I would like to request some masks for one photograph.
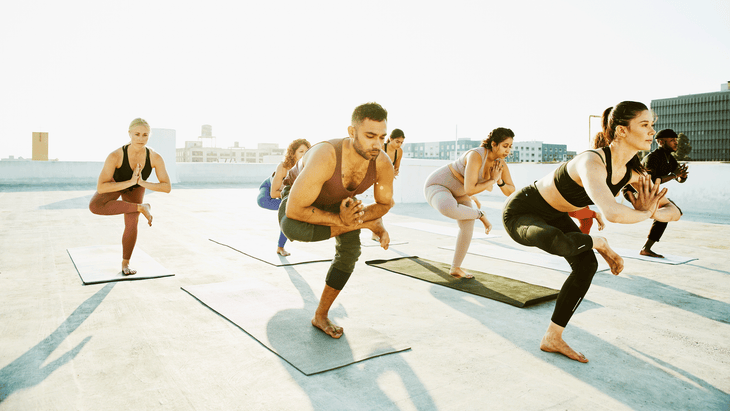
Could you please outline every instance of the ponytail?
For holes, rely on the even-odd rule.
[[[638,116],[638,114],[649,109],[643,103],[630,101],[624,101],[615,106],[605,109],[602,115],[602,131],[598,132],[595,137],[593,143],[594,148],[608,147],[614,140],[617,126],[622,126],[629,127],[630,121]],[[647,173],[645,168],[642,164],[637,154],[627,164],[628,169],[641,173]]]

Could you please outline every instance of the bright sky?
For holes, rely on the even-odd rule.
[[[726,0],[610,1],[559,0],[547,1],[245,1],[30,1],[3,1],[0,7],[0,158],[30,156],[32,131],[49,131],[49,158],[71,161],[103,161],[109,152],[128,142],[127,127],[132,118],[143,117],[155,128],[176,129],[178,147],[200,135],[202,124],[211,124],[219,147],[232,146],[234,141],[250,149],[260,142],[275,142],[284,146],[297,137],[315,142],[344,136],[354,106],[375,100],[389,110],[389,129],[402,128],[407,142],[452,140],[458,124],[458,137],[481,139],[494,127],[510,127],[518,139],[568,144],[570,151],[587,149],[589,116],[623,100],[643,101],[720,90],[720,84],[730,80],[730,2]]]

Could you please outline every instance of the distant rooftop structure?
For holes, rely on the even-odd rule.
[[[258,143],[256,149],[248,149],[239,146],[239,142],[235,141],[233,147],[225,148],[217,148],[215,142],[215,138],[212,134],[212,125],[202,125],[201,136],[199,136],[197,141],[185,141],[183,148],[176,148],[176,162],[234,163],[253,163],[276,162],[281,161],[286,150],[285,148],[280,148],[277,143]]]
[[[202,125],[201,130],[201,135],[197,138],[201,142],[201,146],[208,147],[216,147],[217,145],[216,137],[212,135],[212,125]],[[205,142],[207,139],[207,145]]]
[[[454,160],[470,150],[478,147],[482,144],[482,140],[474,140],[463,138],[455,140],[450,140],[435,142],[404,143],[403,150],[404,158]],[[539,141],[520,141],[513,143],[513,148],[510,154],[505,160],[509,162],[532,162],[536,163],[549,162],[560,162],[569,160],[575,156],[575,152],[568,151],[566,144],[550,144]]]

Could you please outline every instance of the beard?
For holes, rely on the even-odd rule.
[[[377,153],[370,151],[365,150],[364,148],[356,137],[353,141],[353,147],[357,154],[358,154],[366,160],[370,161],[371,160],[376,159],[380,152],[378,149]]]

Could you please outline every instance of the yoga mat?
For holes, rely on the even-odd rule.
[[[658,263],[674,265],[683,264],[697,259],[699,258],[677,256],[659,252],[665,258],[657,258],[653,257],[643,256],[639,254],[640,249],[630,249],[616,248],[612,247],[613,250],[622,257],[642,260],[645,261]]]
[[[437,234],[455,237],[458,235],[458,226],[444,226],[421,222],[407,222],[403,223],[393,223],[393,225],[424,231]],[[472,238],[476,239],[499,238],[502,236],[500,235],[491,233],[487,235],[484,232],[481,222],[475,227]]]
[[[564,258],[546,253],[534,253],[484,244],[471,243],[468,252],[470,254],[514,262],[529,265],[541,267],[570,273],[572,270],[569,264]],[[610,268],[600,255],[597,255],[598,264],[599,266],[597,272],[610,270]],[[453,251],[455,246],[440,246],[439,248]]]
[[[409,349],[409,346],[394,341],[377,331],[360,325],[355,321],[347,319],[330,318],[345,330],[341,338],[335,340],[310,324],[316,307],[315,303],[307,308],[300,297],[256,279],[241,279],[221,283],[187,286],[181,288],[219,314],[233,323],[285,361],[306,375],[311,375],[331,370],[368,359]]]
[[[456,279],[449,274],[450,265],[416,257],[402,257],[388,260],[374,260],[366,261],[366,264],[433,283],[509,304],[520,308],[551,300],[557,298],[558,290],[527,283],[517,280],[467,269],[465,271],[475,276],[473,279]]]
[[[296,248],[289,243],[285,244],[285,249],[292,254],[286,257],[281,256],[276,253],[276,241],[265,239],[242,235],[221,239],[209,239],[213,242],[230,248],[248,256],[275,266],[286,266],[306,263],[332,261],[332,257],[324,257],[307,252]],[[334,246],[331,251],[334,255]]]
[[[128,281],[171,276],[175,275],[143,251],[138,248],[134,250],[130,263],[130,267],[138,271],[135,275],[123,276],[121,271],[122,245],[101,245],[66,249],[81,279],[84,284],[93,284],[117,281]]]
[[[380,247],[380,245],[379,241],[372,240],[371,235],[366,236],[365,235],[361,236],[361,246],[364,247]],[[389,242],[389,246],[409,244],[408,243],[407,241],[402,241],[390,239],[392,240]]]

